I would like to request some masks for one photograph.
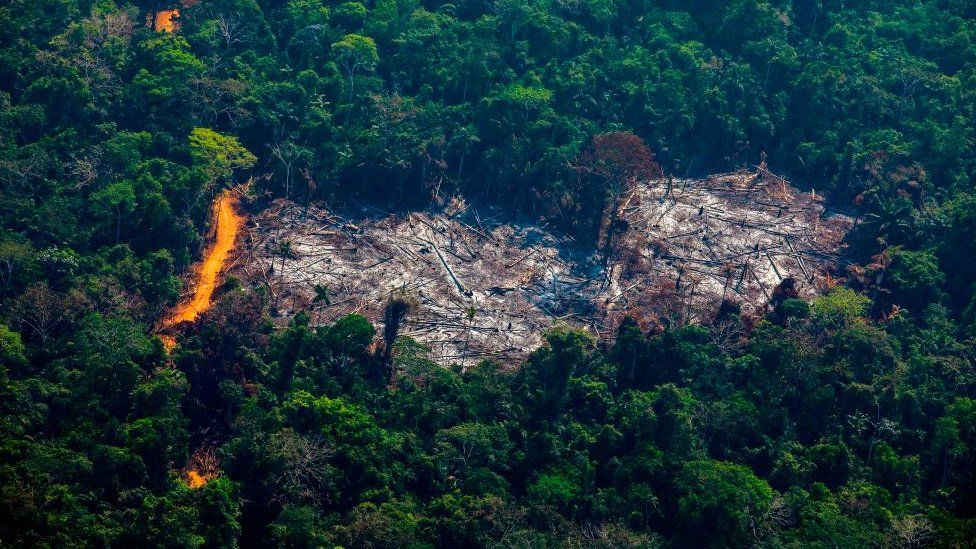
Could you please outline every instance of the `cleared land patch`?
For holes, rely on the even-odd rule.
[[[812,295],[831,282],[842,240],[852,223],[849,217],[827,214],[820,200],[810,193],[801,193],[766,172],[725,174],[700,180],[657,180],[636,186],[621,199],[609,246],[602,252],[584,251],[571,240],[534,225],[492,222],[456,201],[443,212],[390,215],[363,214],[352,220],[324,209],[280,201],[255,218],[243,245],[239,274],[251,282],[269,286],[272,303],[285,317],[306,309],[317,323],[329,323],[348,313],[361,313],[378,325],[382,323],[384,306],[394,292],[407,291],[421,303],[401,332],[430,347],[432,358],[442,363],[473,362],[482,358],[520,359],[539,345],[541,333],[558,321],[586,327],[602,337],[611,337],[620,320],[629,313],[649,325],[676,325],[710,319],[723,299],[734,301],[748,314],[764,307],[777,286],[790,278],[801,295]]]

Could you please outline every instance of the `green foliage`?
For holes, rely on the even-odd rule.
[[[549,105],[553,97],[552,91],[542,87],[536,86],[524,86],[520,84],[512,84],[504,89],[501,94],[502,99],[523,107],[527,112],[532,111],[536,111]]]
[[[345,2],[335,6],[332,12],[332,20],[342,28],[351,31],[360,29],[365,21],[367,14],[367,9],[362,3],[356,2]]]
[[[581,495],[581,488],[576,480],[563,474],[555,473],[547,473],[539,476],[528,488],[528,494],[530,499],[542,505],[551,506],[564,512],[569,511],[574,500]]]
[[[394,501],[378,505],[371,503],[363,503],[351,511],[349,521],[338,531],[345,543],[351,546],[420,548],[426,545],[419,542],[418,535],[419,518],[411,505]]]
[[[211,129],[198,127],[193,129],[189,136],[189,144],[191,153],[195,161],[203,166],[211,181],[217,182],[229,179],[235,170],[251,168],[258,159],[239,143],[236,137],[221,134]]]
[[[293,505],[285,505],[281,512],[269,528],[272,543],[278,546],[297,547],[306,547],[310,548],[327,546],[329,541],[329,532],[325,527],[319,513],[314,507]]]
[[[774,492],[765,481],[756,477],[750,469],[735,464],[713,461],[692,461],[684,466],[677,487],[683,494],[679,500],[679,533],[688,545],[723,547],[749,547],[763,542],[772,526],[766,523]]]
[[[356,357],[365,356],[367,348],[373,341],[375,330],[366,318],[357,314],[353,314],[341,318],[327,330],[325,337],[326,344],[335,354]]]
[[[372,38],[354,34],[348,34],[339,41],[332,44],[332,50],[337,59],[346,72],[348,78],[349,102],[352,103],[354,99],[354,77],[357,72],[372,70],[379,61],[376,44]],[[343,6],[356,6],[363,7],[357,3],[348,3]]]
[[[21,370],[25,368],[27,364],[26,348],[19,333],[13,331],[4,325],[0,325],[0,368],[0,380],[6,380],[8,370]]]
[[[870,302],[868,298],[845,287],[836,287],[829,293],[814,300],[810,307],[815,324],[827,330],[832,330],[849,327],[861,322]]]
[[[931,303],[939,301],[941,297],[941,289],[945,282],[945,276],[940,269],[936,256],[932,252],[907,250],[899,246],[886,251],[890,264],[886,271],[886,285],[890,288],[893,295],[911,311],[916,312],[921,312]]]
[[[523,369],[529,379],[529,388],[537,394],[539,413],[544,417],[551,417],[561,411],[565,403],[570,378],[585,359],[587,348],[593,344],[592,336],[584,331],[576,330],[560,325],[546,333],[544,346],[530,357]]]
[[[176,4],[152,1],[13,0],[0,6],[0,543],[11,546],[572,547],[584,546],[965,547],[976,538],[976,283],[975,28],[972,2],[924,0],[882,2],[539,0],[485,2],[204,0],[181,6],[177,32],[156,32],[145,26],[156,11]],[[383,328],[354,313],[324,327],[317,320],[333,303],[326,285],[287,323],[266,314],[275,292],[228,280],[215,303],[167,355],[153,329],[183,290],[179,277],[196,258],[213,191],[253,169],[251,209],[279,198],[336,205],[364,200],[391,211],[435,207],[454,195],[565,231],[583,246],[599,237],[600,219],[627,185],[665,175],[698,176],[756,165],[764,152],[770,168],[859,219],[843,258],[848,282],[809,300],[780,287],[765,318],[735,314],[699,325],[663,321],[652,330],[627,318],[609,343],[567,326],[554,328],[524,365],[485,362],[444,369],[423,346],[395,330],[423,305],[401,295]],[[191,490],[181,475],[204,455],[217,476]]]
[[[469,474],[472,469],[485,468],[493,470],[505,470],[513,447],[503,426],[497,425],[486,425],[475,423],[464,423],[438,431],[434,438],[437,448],[437,459],[441,466],[456,476]]]

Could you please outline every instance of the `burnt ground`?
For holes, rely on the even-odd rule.
[[[781,281],[792,277],[801,296],[812,296],[831,284],[843,238],[853,224],[849,217],[827,213],[818,197],[792,189],[782,180],[764,171],[726,174],[699,180],[656,180],[637,186],[619,202],[617,223],[605,251],[582,250],[572,240],[531,224],[490,222],[458,200],[440,213],[419,212],[397,215],[362,214],[351,219],[322,208],[278,201],[253,219],[243,243],[237,271],[247,282],[269,286],[272,304],[284,319],[300,310],[308,310],[316,324],[331,323],[345,314],[360,313],[381,326],[385,304],[393,293],[407,292],[420,302],[400,334],[411,336],[431,349],[431,357],[440,363],[473,362],[488,357],[517,362],[538,346],[545,329],[558,322],[586,327],[601,337],[610,337],[623,317],[630,314],[647,325],[677,325],[711,320],[723,299],[738,303],[745,313],[760,313]],[[314,301],[316,284],[327,289],[328,300]]]

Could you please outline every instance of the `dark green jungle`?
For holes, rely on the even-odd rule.
[[[190,2],[87,0],[4,0],[0,2],[0,547],[955,547],[976,547],[976,3],[969,0],[396,0],[199,0]],[[572,168],[596,143],[649,148],[662,173],[691,178],[753,167],[764,157],[772,169],[854,218],[836,288],[810,300],[779,292],[760,316],[716,304],[714,317],[737,326],[737,345],[717,345],[709,322],[646,329],[628,318],[609,341],[558,325],[522,365],[486,361],[463,369],[433,363],[421,345],[400,337],[393,352],[380,352],[383,327],[355,314],[321,326],[302,311],[286,321],[271,315],[267,291],[229,276],[219,286],[212,308],[180,332],[171,352],[154,328],[188,290],[188,274],[206,246],[210,203],[222,190],[254,178],[246,208],[253,213],[274,199],[339,204],[365,201],[401,210],[435,208],[441,196],[456,196],[547,224],[582,242],[594,242],[610,193],[605,181]],[[209,466],[203,482],[188,479],[187,470]]]

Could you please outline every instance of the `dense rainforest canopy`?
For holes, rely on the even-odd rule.
[[[976,6],[968,0],[497,0],[340,2],[331,0],[8,0],[0,5],[0,546],[601,547],[968,547],[976,537]],[[303,312],[276,329],[264,292],[227,279],[216,305],[184,332],[170,355],[152,329],[184,291],[181,275],[199,255],[211,202],[225,187],[252,178],[250,209],[276,198],[335,203],[367,200],[393,209],[437,207],[456,194],[547,223],[584,241],[596,242],[602,212],[613,194],[606,181],[576,168],[609,135],[637,136],[667,175],[692,176],[756,165],[765,154],[769,166],[859,219],[849,239],[847,280],[811,303],[779,292],[764,318],[742,317],[731,303],[716,310],[714,323],[649,332],[628,319],[610,344],[571,328],[557,327],[523,365],[485,362],[467,369],[438,367],[407,337],[383,352],[373,342],[384,329],[356,315],[319,327]],[[173,9],[172,31],[156,32],[156,13]]]

